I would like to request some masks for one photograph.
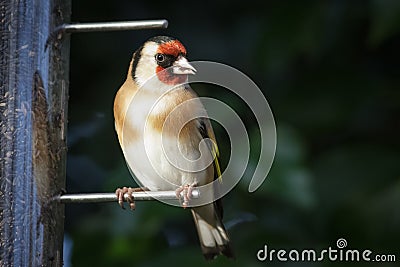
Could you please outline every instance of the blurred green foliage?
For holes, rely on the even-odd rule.
[[[268,178],[259,190],[251,194],[247,192],[249,177],[244,177],[242,182],[224,199],[225,221],[234,244],[237,259],[233,262],[221,257],[209,264],[203,260],[189,211],[154,202],[138,202],[136,212],[123,211],[115,204],[67,205],[65,231],[72,241],[71,257],[66,260],[66,265],[91,266],[191,266],[295,266],[299,265],[332,266],[329,260],[318,263],[280,262],[259,262],[255,254],[266,244],[271,248],[299,249],[336,247],[336,240],[341,237],[347,239],[349,249],[371,249],[374,253],[393,254],[400,260],[398,245],[400,238],[400,141],[400,2],[392,0],[348,1],[223,1],[219,2],[137,1],[73,1],[73,21],[101,21],[166,18],[170,22],[169,30],[78,34],[72,36],[69,120],[69,148],[67,188],[69,192],[86,192],[113,191],[117,187],[134,184],[126,167],[113,127],[112,107],[114,95],[125,78],[131,55],[147,38],[160,34],[172,35],[181,40],[189,52],[189,59],[222,62],[237,68],[253,79],[264,92],[274,113],[277,126],[277,149],[275,161]],[[207,86],[198,93],[226,100],[245,118],[249,112],[245,105],[221,89]],[[254,166],[258,156],[259,133],[252,118],[245,124],[251,136],[252,150],[250,166]],[[229,145],[222,130],[218,128],[217,137],[225,165],[229,156]],[[399,266],[389,262],[384,266]]]

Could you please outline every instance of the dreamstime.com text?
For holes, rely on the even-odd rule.
[[[310,262],[322,261],[327,260],[331,261],[354,262],[352,261],[358,262],[362,261],[369,262],[396,262],[396,254],[374,254],[371,250],[367,249],[360,250],[358,249],[345,249],[347,246],[347,240],[343,238],[339,238],[336,243],[336,248],[329,247],[318,251],[314,249],[305,249],[301,250],[293,249],[289,250],[281,249],[269,249],[267,245],[263,245],[265,246],[257,252],[257,259],[260,261],[267,261],[271,262],[277,260],[277,261]]]

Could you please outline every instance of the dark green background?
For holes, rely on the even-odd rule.
[[[112,110],[114,95],[125,79],[131,55],[147,38],[160,34],[175,36],[186,46],[191,60],[206,60],[224,63],[243,71],[262,89],[273,111],[277,126],[277,154],[271,171],[261,188],[253,194],[247,192],[248,180],[244,179],[224,200],[225,219],[236,253],[236,262],[221,258],[209,264],[202,257],[189,211],[154,202],[139,202],[135,212],[121,210],[116,204],[67,205],[65,230],[73,250],[68,250],[69,259],[65,262],[74,266],[276,266],[340,266],[343,262],[302,263],[258,262],[256,252],[266,244],[272,249],[336,248],[337,238],[345,238],[350,249],[370,249],[376,254],[395,254],[399,263],[400,221],[400,51],[400,2],[395,0],[345,1],[224,1],[220,2],[186,1],[77,1],[73,2],[73,21],[85,22],[166,18],[170,27],[166,30],[73,34],[71,45],[71,73],[68,139],[69,143],[67,188],[69,192],[113,192],[117,186],[135,186],[126,167],[114,130]],[[249,110],[236,98],[221,88],[204,87],[199,93],[229,102],[245,119]],[[252,165],[257,159],[257,129],[251,119],[245,123],[252,137]],[[219,127],[216,134],[225,164],[230,152],[225,134]],[[399,266],[393,263],[370,263],[370,266]]]

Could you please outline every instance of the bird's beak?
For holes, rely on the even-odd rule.
[[[190,74],[194,75],[196,73],[196,69],[191,65],[189,63],[185,57],[181,56],[173,63],[172,68],[172,72],[175,74]]]

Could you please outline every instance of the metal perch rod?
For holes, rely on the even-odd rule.
[[[84,193],[80,194],[67,194],[55,197],[54,200],[65,204],[68,203],[90,203],[109,202],[113,202],[117,201],[117,197],[115,193]],[[156,200],[156,199],[163,200],[175,200],[177,199],[175,191],[143,191],[138,192],[133,192],[132,195],[135,201]],[[198,190],[194,189],[192,192],[192,198],[194,199],[199,198],[200,194]],[[128,195],[126,193],[124,196],[126,201]]]
[[[168,21],[164,19],[160,20],[154,20],[132,21],[110,22],[81,23],[64,24],[58,27],[57,27],[56,31],[62,31],[66,33],[87,32],[98,32],[111,31],[132,30],[147,29],[151,29],[168,28]]]
[[[45,49],[47,49],[48,45],[53,41],[57,39],[61,39],[63,35],[68,33],[91,32],[95,32],[118,31],[133,30],[152,29],[162,29],[168,27],[168,21],[165,19],[161,19],[159,20],[152,20],[130,21],[108,22],[79,23],[66,23],[58,26],[49,36],[47,40],[45,45]]]

